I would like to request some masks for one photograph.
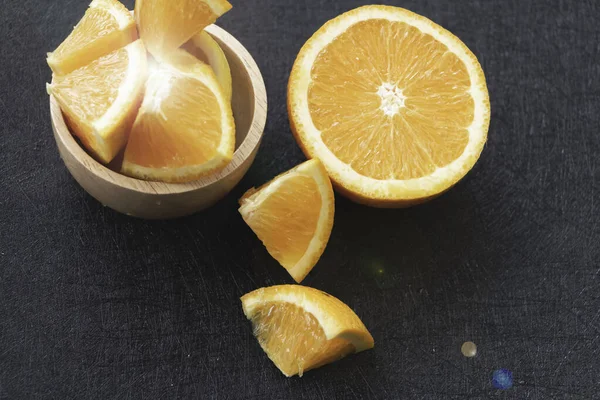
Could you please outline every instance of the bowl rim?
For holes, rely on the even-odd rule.
[[[70,130],[67,126],[59,104],[54,96],[50,94],[50,112],[52,122],[55,126],[55,139],[61,141],[65,148],[86,170],[97,178],[122,188],[146,194],[159,195],[189,192],[212,185],[228,177],[249,158],[260,144],[265,128],[267,113],[267,100],[266,89],[263,78],[257,64],[246,48],[232,35],[222,28],[214,24],[204,28],[207,32],[227,46],[234,53],[240,58],[249,78],[254,98],[254,110],[247,135],[236,150],[230,163],[223,169],[201,179],[185,183],[167,183],[155,181],[147,181],[134,178],[116,172],[99,162],[90,155],[78,144]]]

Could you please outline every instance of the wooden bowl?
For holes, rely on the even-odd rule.
[[[238,184],[254,160],[263,135],[267,111],[267,97],[263,79],[257,65],[246,49],[232,36],[221,28],[211,25],[205,30],[217,40],[226,55],[231,68],[233,89],[232,105],[236,126],[236,149],[232,161],[224,170],[199,180],[183,184],[176,184],[145,181],[131,178],[116,172],[99,163],[84,150],[73,136],[66,124],[58,102],[53,96],[49,97],[52,123],[55,139],[62,159],[75,180],[92,196],[105,205],[119,212],[136,217],[151,219],[165,219],[189,215],[209,207],[222,198]]]

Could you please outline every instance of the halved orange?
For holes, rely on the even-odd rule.
[[[47,61],[54,74],[66,74],[75,70],[136,40],[137,32],[135,22],[130,12],[118,0],[93,0],[84,16],[75,27],[71,33],[59,46],[54,52],[48,54]]]
[[[65,75],[54,75],[52,83],[47,86],[48,93],[55,96],[73,133],[78,137],[86,148],[99,160],[108,164],[124,146],[127,139],[127,135],[134,120],[143,95],[144,84],[147,74],[147,54],[142,41],[138,40]]]
[[[302,376],[304,372],[338,360],[352,353],[357,353],[374,347],[374,340],[358,316],[345,304],[333,296],[315,289],[298,285],[283,285],[259,289],[245,295],[241,298],[244,314],[252,322],[254,333],[264,351],[286,377],[297,375]]]
[[[135,18],[137,22],[140,36],[145,43],[150,53],[155,56],[168,53],[177,49],[207,26],[215,22],[217,18],[232,8],[231,4],[225,0],[182,0],[175,2],[171,0],[137,0],[135,6]]]
[[[333,190],[327,172],[319,160],[310,160],[277,177],[257,190],[252,188],[240,200],[240,212],[244,220],[263,243],[268,251],[288,272],[296,282],[301,282],[308,274],[319,260],[329,240],[334,220],[334,199]]]
[[[235,127],[230,103],[224,94],[211,68],[180,48],[169,54],[168,60],[158,60],[156,65],[151,68],[146,84],[145,96],[129,137],[124,156],[122,172],[135,178],[168,182],[186,182],[198,179],[225,167],[232,160],[235,144]]]
[[[364,6],[343,14],[327,23],[314,34],[302,48],[295,62],[288,85],[288,107],[290,120],[295,137],[307,156],[321,160],[335,184],[343,194],[359,202],[380,207],[395,207],[411,205],[439,195],[463,178],[477,161],[486,141],[490,115],[490,105],[484,74],[475,56],[457,37],[428,19],[401,8],[386,6]]]
[[[206,31],[202,31],[185,44],[183,48],[202,61],[210,65],[214,72],[227,98],[231,100],[232,94],[232,79],[230,67],[228,61],[224,52],[216,40]]]

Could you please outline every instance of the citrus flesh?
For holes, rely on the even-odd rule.
[[[308,156],[321,159],[339,190],[356,201],[376,206],[390,207],[411,205],[438,195],[459,181],[475,164],[486,142],[490,111],[488,93],[483,72],[475,56],[458,38],[426,18],[397,7],[383,6],[365,6],[341,15],[325,24],[302,48],[294,65],[288,85],[288,109],[293,132],[298,142]]]
[[[290,274],[296,282],[301,282],[308,274],[319,260],[329,240],[334,220],[334,197],[331,183],[321,162],[317,160],[310,160],[277,177],[257,190],[252,189],[245,194],[240,201],[241,206],[239,210],[244,220],[263,243],[269,252]]]
[[[231,9],[231,5],[225,0],[182,0],[175,3],[171,0],[137,0],[135,7],[135,18],[137,22],[140,36],[144,41],[150,53],[155,56],[167,54],[177,49],[209,25],[215,22],[217,18]]]
[[[128,133],[135,118],[143,93],[144,84],[147,74],[147,60],[146,51],[142,42],[138,40],[65,75],[54,75],[52,82],[48,87],[48,92],[55,96],[72,131],[79,138],[86,149],[102,162],[109,163],[125,145]]]
[[[247,318],[252,322],[254,334],[264,351],[285,376],[302,375],[307,371],[338,360],[349,354],[369,349],[374,346],[373,338],[358,316],[345,304],[331,295],[315,289],[298,285],[281,285],[256,290],[241,297],[243,310]]]
[[[131,131],[125,151],[122,172],[136,178],[169,182],[187,182],[198,179],[224,168],[232,160],[235,144],[235,128],[231,107],[222,90],[211,68],[185,51],[180,49],[170,54],[169,62],[159,61],[151,69],[146,84],[145,95],[137,117]]]
[[[64,75],[84,66],[97,59],[129,44],[137,39],[137,31],[135,22],[130,12],[119,2],[115,0],[93,0],[84,16],[75,27],[71,33],[59,46],[54,52],[48,54],[47,62],[55,74]]]
[[[232,78],[229,64],[225,54],[216,40],[206,31],[202,31],[185,44],[183,48],[202,61],[210,65],[214,72],[227,98],[231,100],[232,94]]]

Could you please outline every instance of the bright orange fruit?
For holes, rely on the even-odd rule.
[[[290,274],[297,282],[301,282],[308,274],[319,260],[329,240],[334,220],[334,194],[327,172],[319,160],[309,160],[274,179],[257,190],[252,188],[241,198],[239,211],[245,221],[263,243],[269,252]]]
[[[169,182],[186,182],[195,180],[224,168],[232,160],[235,144],[235,126],[230,103],[224,94],[211,68],[184,50],[180,49],[170,53],[168,61],[160,61],[151,69],[146,83],[145,96],[129,137],[124,156],[122,172],[136,178]]]
[[[55,96],[73,133],[78,137],[86,148],[99,160],[108,164],[124,146],[142,98],[144,85],[147,74],[147,54],[142,41],[138,40],[65,75],[54,75],[52,82],[47,88],[49,93]]]
[[[185,44],[183,48],[202,61],[210,65],[214,72],[227,98],[231,100],[232,94],[232,79],[230,67],[228,61],[224,52],[216,40],[206,31],[202,31]]]
[[[376,206],[395,207],[411,205],[438,195],[459,181],[476,163],[486,141],[490,116],[490,105],[484,74],[475,56],[457,37],[428,19],[401,8],[386,6],[365,6],[341,15],[327,23],[312,36],[300,51],[291,73],[288,89],[288,109],[294,135],[308,157],[320,159],[339,190],[356,201]]]
[[[333,296],[315,289],[298,285],[281,285],[256,290],[241,297],[244,314],[253,324],[254,334],[265,352],[285,376],[302,375],[307,371],[338,360],[352,353],[360,352],[374,347],[374,340],[358,316],[345,304]]]
[[[168,53],[177,49],[209,25],[215,22],[217,18],[231,9],[231,4],[224,0],[180,0],[176,2],[172,0],[137,0],[135,7],[135,16],[138,26],[140,36],[144,41],[149,51],[155,56]]]
[[[66,74],[77,69],[136,40],[137,34],[135,22],[131,14],[118,0],[93,0],[84,16],[69,35],[54,52],[48,54],[47,62],[55,74]]]

